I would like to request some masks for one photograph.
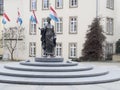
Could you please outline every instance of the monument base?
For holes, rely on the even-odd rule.
[[[35,57],[35,62],[63,62],[64,59],[63,58],[51,57],[37,57],[36,59]]]
[[[112,69],[105,66],[106,67],[97,66],[88,64],[84,64],[76,62],[70,61],[63,61],[63,58],[51,57],[44,57],[42,58],[35,58],[35,61],[23,61],[18,63],[18,62],[11,63],[3,65],[0,66],[0,83],[20,84],[27,85],[80,85],[95,84],[112,82],[120,80],[120,69],[117,67],[113,68],[112,66]]]

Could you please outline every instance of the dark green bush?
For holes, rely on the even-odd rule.
[[[116,43],[116,54],[120,54],[120,38]]]

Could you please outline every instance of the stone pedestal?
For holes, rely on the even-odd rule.
[[[50,57],[43,57],[41,58],[35,58],[35,61],[38,62],[63,62],[63,58]]]

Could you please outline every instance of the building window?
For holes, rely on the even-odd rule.
[[[56,8],[60,8],[58,9],[63,8],[63,0],[55,0],[55,4]]]
[[[57,27],[55,27],[56,33],[61,34],[63,31],[63,22],[62,18],[59,18],[59,22],[58,23],[57,21],[55,26]]]
[[[62,44],[61,43],[57,43],[56,45],[56,49],[55,52],[56,56],[60,56],[61,58],[62,54]]]
[[[76,34],[77,32],[77,17],[70,17],[70,23],[69,27],[70,25],[69,29],[70,28],[69,32],[72,34]]]
[[[114,35],[113,34],[114,23],[113,18],[107,18],[107,30],[106,34],[110,35]]]
[[[43,9],[49,9],[49,0],[42,0],[42,3]]]
[[[76,58],[77,56],[77,44],[75,43],[70,43],[69,46],[69,57],[72,58]]]
[[[36,55],[36,43],[34,42],[30,42],[29,45],[29,56],[31,57],[35,57]]]
[[[48,22],[47,23],[47,18],[43,18],[42,21],[42,27],[45,27],[46,26]]]
[[[3,0],[0,0],[0,15],[4,14],[3,13],[3,10],[4,4]]]
[[[113,11],[114,7],[114,0],[107,0],[107,8],[112,9]]]
[[[78,0],[69,0],[69,4],[71,5],[68,6],[73,7],[78,7]]]
[[[112,58],[113,50],[113,43],[106,43],[105,51],[105,55],[106,59],[111,59]]]
[[[30,0],[30,10],[32,11],[33,10],[37,10],[37,0]]]
[[[30,30],[30,35],[36,35],[36,27],[37,27],[35,22],[31,22],[30,20],[30,25],[29,32]]]

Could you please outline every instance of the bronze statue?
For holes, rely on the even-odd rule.
[[[54,51],[56,44],[56,36],[54,31],[54,27],[55,26],[51,25],[50,20],[51,22],[51,18],[47,17],[47,22],[48,22],[46,26],[45,27],[40,29],[39,27],[40,31],[41,29],[41,33],[42,37],[41,35],[42,46],[44,53],[45,56],[51,55],[49,56],[54,56]]]

